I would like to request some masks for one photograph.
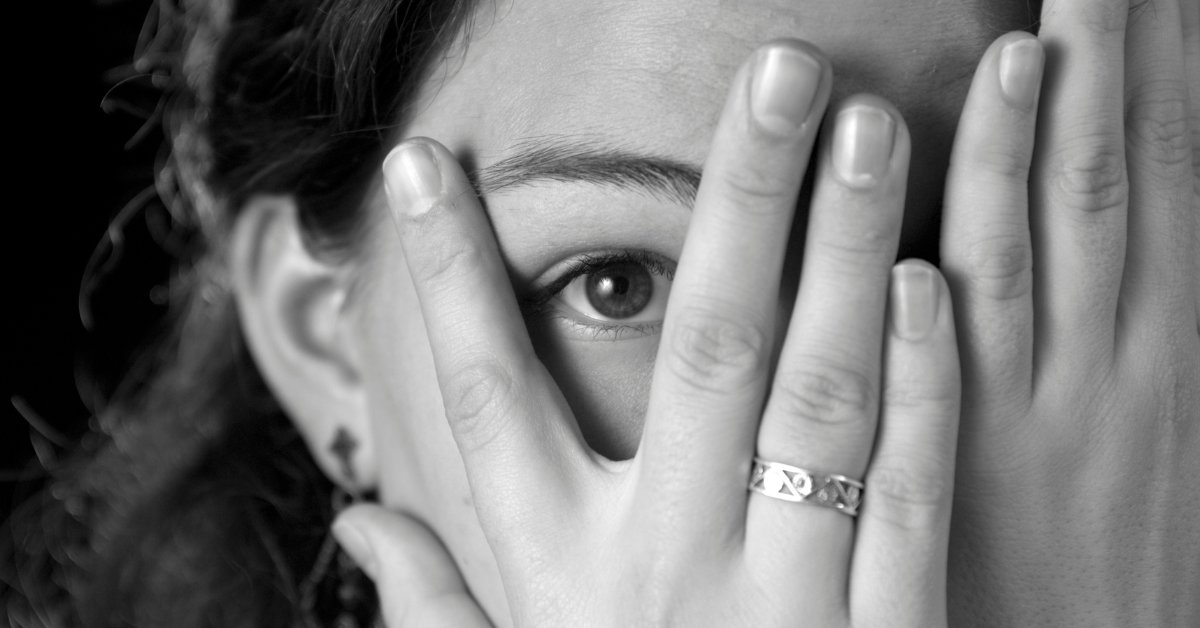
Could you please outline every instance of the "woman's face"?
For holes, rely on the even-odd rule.
[[[925,253],[935,241],[943,175],[958,111],[979,55],[995,36],[1028,24],[1026,2],[983,0],[921,0],[915,3],[860,0],[642,1],[518,0],[482,6],[465,41],[432,73],[405,136],[432,136],[457,154],[468,172],[478,171],[484,201],[539,354],[569,400],[585,435],[596,451],[613,458],[630,457],[636,449],[666,295],[688,224],[692,191],[734,71],[757,45],[774,38],[789,37],[812,41],[826,52],[834,67],[834,99],[864,90],[887,97],[905,114],[914,142],[902,255]],[[438,532],[457,559],[474,593],[491,613],[502,612],[504,602],[494,564],[478,526],[458,452],[446,424],[423,323],[395,231],[380,193],[372,207],[378,223],[370,232],[363,287],[353,308],[379,463],[382,501],[419,515]],[[798,275],[790,262],[779,307],[788,309]],[[796,233],[802,234],[806,214],[801,206]]]

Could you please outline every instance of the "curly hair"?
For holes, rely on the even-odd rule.
[[[161,110],[169,150],[156,175],[159,195],[182,228],[192,233],[193,251],[172,277],[169,322],[151,353],[143,356],[97,418],[98,430],[40,493],[11,518],[6,541],[17,592],[8,602],[7,619],[14,626],[305,626],[329,624],[336,613],[336,591],[309,580],[331,518],[330,486],[259,374],[241,336],[225,267],[224,241],[240,207],[254,194],[283,193],[295,198],[308,247],[319,256],[351,256],[363,218],[363,197],[389,142],[403,125],[418,90],[445,50],[467,34],[473,2],[460,0],[159,0],[148,18],[135,67],[166,83]]]

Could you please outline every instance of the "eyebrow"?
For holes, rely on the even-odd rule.
[[[659,199],[677,203],[689,209],[694,203],[700,180],[701,173],[698,167],[669,158],[636,152],[616,146],[606,145],[593,138],[569,136],[543,136],[523,140],[517,143],[509,156],[476,172],[473,177],[478,192],[482,195],[503,190],[547,182],[580,183],[611,187],[643,193]]]

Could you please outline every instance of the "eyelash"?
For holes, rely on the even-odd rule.
[[[652,273],[673,281],[676,263],[659,255],[642,250],[618,250],[606,252],[584,254],[572,261],[559,277],[520,300],[520,309],[527,318],[541,317],[558,319],[568,323],[581,332],[592,334],[594,339],[616,339],[624,332],[645,333],[651,332],[662,324],[658,322],[648,323],[627,323],[596,321],[592,323],[584,323],[566,314],[552,304],[556,296],[573,281],[582,276],[594,273],[608,266],[623,263],[633,263],[642,265]]]

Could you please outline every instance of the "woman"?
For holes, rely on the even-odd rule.
[[[319,604],[320,533],[308,525],[327,485],[308,476],[306,456],[347,493],[376,492],[383,507],[351,506],[333,528],[343,547],[376,582],[388,625],[481,622],[532,624],[936,624],[943,623],[1180,625],[1196,617],[1198,497],[1184,483],[1197,469],[1200,356],[1197,334],[1197,99],[1187,91],[1200,66],[1196,3],[1061,0],[1044,7],[1038,39],[1018,33],[990,40],[1031,21],[1024,3],[596,3],[523,1],[495,4],[354,2],[213,5],[187,60],[202,114],[178,132],[209,170],[182,183],[215,203],[202,207],[212,247],[179,334],[175,371],[156,380],[74,485],[96,557],[79,578],[80,621],[152,625],[294,623]],[[950,287],[924,262],[893,263],[898,253],[930,255],[942,187],[941,265]]]

